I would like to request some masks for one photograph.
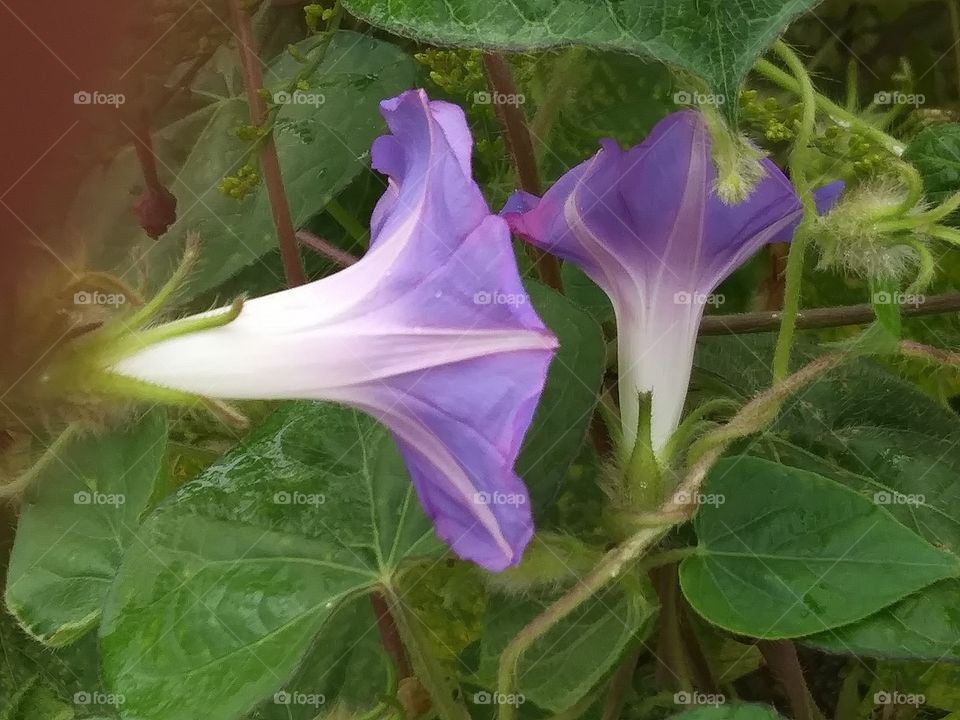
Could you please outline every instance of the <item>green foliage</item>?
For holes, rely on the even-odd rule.
[[[138,262],[153,289],[164,282],[178,262],[187,233],[198,232],[202,240],[200,261],[183,300],[213,289],[253,263],[263,275],[273,270],[258,261],[277,247],[267,192],[250,160],[257,152],[259,136],[245,142],[237,138],[235,129],[249,124],[249,110],[243,89],[224,82],[210,103],[158,133],[157,152],[162,160],[161,169],[174,175],[171,190],[178,200],[178,219],[159,243],[145,242],[129,211],[129,200],[117,204],[114,213],[91,212],[89,197],[109,186],[136,183],[138,172],[132,152],[122,155],[108,168],[88,180],[85,194],[74,210],[73,227],[110,243],[101,253],[101,263],[118,266],[122,276],[128,274],[131,264],[131,244],[140,247]],[[334,36],[322,60],[311,75],[311,90],[288,93],[289,82],[303,72],[304,66],[285,51],[265,67],[264,75],[271,98],[287,92],[291,100],[279,106],[274,125],[274,134],[294,226],[302,227],[366,169],[371,141],[385,130],[376,106],[381,100],[408,88],[414,79],[411,58],[394,45],[342,31]],[[323,51],[323,43],[312,37],[296,45],[306,58]]]
[[[420,0],[407,0],[385,4],[371,0],[346,0],[347,10],[372,24],[418,40],[440,44],[522,51],[571,44],[627,52],[659,60],[692,72],[702,78],[712,91],[731,101],[723,106],[731,119],[736,115],[735,102],[743,78],[761,51],[797,16],[814,6],[818,0],[803,0],[785,5],[777,0],[712,0],[707,6],[693,0],[680,0],[668,6],[653,0],[630,0],[626,2],[574,0],[544,2],[540,0],[494,0],[483,4],[466,0],[444,3]]]
[[[649,599],[649,592],[636,587],[634,583],[622,583],[598,594],[569,617],[552,628],[549,633],[531,647],[519,666],[519,690],[525,698],[539,707],[557,713],[565,711],[579,701],[603,678],[611,672],[624,653],[635,648],[646,638],[656,613],[656,604]],[[499,657],[508,642],[550,603],[550,595],[526,598],[492,598],[484,623],[477,674],[479,684],[494,689]]]
[[[595,408],[605,367],[606,355],[601,331],[594,321],[565,298],[539,283],[527,282],[531,301],[543,320],[559,339],[560,349],[552,364],[547,383],[531,428],[526,437],[517,465],[517,471],[530,490],[535,507],[543,506],[555,498],[561,487],[568,468],[579,452]]]
[[[245,442],[199,476],[147,520],[125,558],[105,606],[101,635],[107,684],[126,697],[125,711],[156,720],[202,714],[210,718],[234,718],[281,689],[340,610],[381,585],[390,585],[404,562],[438,556],[443,551],[417,501],[399,453],[384,429],[357,412],[328,405],[294,404],[274,415]],[[193,690],[186,697],[176,689],[186,680]]]
[[[921,131],[908,146],[904,158],[915,166],[921,172],[929,199],[938,204],[960,190],[960,124],[933,125]]]
[[[864,618],[937,581],[960,575],[960,559],[933,547],[899,523],[878,504],[822,476],[754,458],[738,457],[717,463],[704,490],[708,503],[695,520],[700,550],[681,564],[681,581],[686,598],[697,611],[713,623],[733,632],[770,639],[801,636],[845,625]]]
[[[23,511],[10,561],[5,596],[7,606],[34,637],[54,647],[70,644],[98,623],[103,601],[126,549],[132,544],[142,515],[149,509],[152,498],[168,488],[165,463],[167,427],[165,414],[155,410],[126,428],[112,430],[103,435],[89,434],[73,441],[47,466]]]
[[[959,491],[955,482],[960,462],[954,439],[960,431],[960,417],[873,363],[857,360],[815,383],[786,408],[769,433],[750,445],[750,449],[781,464],[814,472],[852,489],[862,497],[879,504],[901,524],[930,545],[955,554],[960,546],[960,527],[954,518]],[[958,657],[955,645],[958,611],[955,578],[932,584],[860,621],[831,629],[814,627],[804,642],[836,652],[891,658],[927,658],[934,660]],[[760,339],[745,343],[732,338],[717,338],[701,343],[698,361],[701,384],[718,377],[738,397],[749,397],[767,382],[770,344]],[[800,357],[809,357],[810,348],[801,347]],[[802,513],[812,500],[798,505]]]
[[[623,540],[621,517],[603,489],[624,475],[597,425],[587,434],[601,391],[616,397],[615,320],[611,300],[573,263],[562,264],[563,295],[540,284],[519,244],[517,255],[530,302],[561,343],[516,467],[533,498],[537,532],[520,566],[494,576],[449,556],[422,510],[399,452],[386,429],[358,411],[310,402],[243,406],[255,429],[236,447],[236,434],[191,411],[170,425],[158,410],[123,428],[86,435],[62,451],[15,513],[5,597],[10,614],[0,614],[0,720],[268,720],[462,718],[437,702],[437,676],[471,717],[767,720],[796,715],[794,687],[766,662],[756,639],[793,639],[823,718],[869,720],[882,692],[921,692],[927,709],[884,706],[887,720],[912,720],[959,713],[960,613],[960,418],[947,403],[960,392],[958,373],[905,359],[851,360],[789,398],[767,428],[736,443],[710,473],[694,520],[629,514],[628,527],[657,533],[644,561],[626,565],[520,655],[513,699],[499,697],[504,650],[567,593],[578,588]],[[485,72],[484,52],[504,51],[519,94],[510,99],[528,123],[543,190],[595,154],[602,137],[633,147],[664,116],[705,96],[782,167],[792,155],[804,108],[793,91],[757,79],[744,89],[748,69],[781,33],[801,52],[818,89],[842,106],[820,112],[803,170],[819,185],[838,178],[897,202],[902,194],[888,131],[923,177],[927,205],[960,191],[960,139],[951,5],[918,0],[455,0],[343,0],[285,8],[247,3],[263,55],[268,126],[252,125],[237,48],[209,35],[199,67],[185,56],[162,85],[187,89],[149,118],[162,181],[177,197],[179,220],[159,242],[147,241],[129,207],[144,178],[129,147],[95,168],[74,198],[68,228],[89,246],[65,264],[106,269],[147,294],[170,275],[189,232],[201,233],[203,258],[179,301],[198,312],[243,294],[258,297],[285,286],[259,155],[261,143],[275,137],[293,223],[360,257],[367,249],[366,227],[386,181],[367,169],[371,141],[384,130],[376,103],[417,84],[465,109],[475,142],[473,172],[493,209],[518,187],[518,175]],[[688,410],[707,400],[728,399],[740,405],[770,388],[773,334],[702,340]],[[829,349],[890,350],[901,337],[957,350],[960,316],[903,319],[893,303],[876,303],[878,325],[809,333],[791,357],[795,369]],[[851,304],[901,287],[872,284],[858,273],[884,236],[849,202],[846,228],[868,240],[847,253],[865,262],[827,264],[838,225],[821,223],[821,262],[809,254],[802,306]],[[766,252],[723,284],[723,313],[773,306],[777,283]],[[928,293],[957,290],[960,265],[949,234],[931,247],[939,272]],[[376,615],[381,596],[392,600],[406,653],[399,661],[388,618]],[[303,251],[308,277],[321,278],[339,270],[327,257]],[[181,2],[162,0],[153,13],[182,12]],[[883,104],[895,90],[923,102]],[[77,492],[125,500],[84,504]],[[420,679],[401,676],[406,660]],[[715,428],[713,414],[696,431]]]

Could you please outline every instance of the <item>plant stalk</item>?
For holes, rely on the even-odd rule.
[[[531,135],[524,113],[515,103],[497,102],[498,98],[519,95],[509,67],[503,56],[495,53],[484,53],[483,62],[496,111],[511,158],[517,171],[521,186],[525,191],[538,196],[542,194],[542,187]],[[558,292],[564,292],[559,261],[556,257],[531,246],[527,246],[543,282]]]
[[[286,193],[276,145],[272,130],[267,127],[268,115],[265,99],[262,94],[264,84],[260,58],[257,53],[251,18],[242,5],[242,0],[230,0],[231,13],[237,33],[252,124],[267,132],[259,148],[260,163],[268,196],[287,283],[291,287],[306,284],[307,280],[299,252],[299,247]]]

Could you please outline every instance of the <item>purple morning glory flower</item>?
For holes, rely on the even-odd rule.
[[[628,448],[636,441],[640,393],[652,392],[652,436],[655,452],[661,452],[679,423],[689,383],[698,328],[707,304],[720,300],[711,295],[719,284],[766,243],[790,240],[802,216],[801,204],[791,183],[771,161],[763,160],[765,175],[752,195],[740,205],[726,205],[714,191],[716,172],[711,157],[711,141],[706,122],[698,112],[680,112],[661,121],[643,143],[625,152],[609,139],[596,156],[565,174],[541,199],[523,192],[513,195],[503,212],[514,231],[537,247],[578,265],[610,296],[616,312],[619,335],[619,387],[624,436]],[[821,202],[826,206],[836,200],[840,186],[826,187]]]
[[[557,343],[525,298],[505,220],[491,213],[471,173],[472,139],[462,110],[451,104],[429,101],[424,91],[409,91],[380,105],[391,132],[373,144],[373,166],[389,176],[389,187],[373,214],[371,249],[359,263],[320,281],[249,301],[233,323],[162,341],[118,362],[112,371],[154,384],[211,397],[242,399],[313,399],[339,402],[367,412],[390,428],[408,465],[419,499],[441,538],[460,556],[496,572],[518,563],[533,531],[528,491],[512,469],[539,400]],[[513,302],[491,302],[490,298],[513,298]]]

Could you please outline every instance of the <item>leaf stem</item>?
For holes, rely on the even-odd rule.
[[[847,110],[817,92],[815,99],[816,104],[823,112],[848,125],[855,126],[879,144],[898,157],[902,155],[905,150],[905,145],[895,138],[866,122],[855,113]],[[783,88],[798,95],[802,93],[802,88],[798,81],[772,63],[764,59],[760,59],[755,64],[753,69],[771,81]]]
[[[46,449],[36,462],[25,472],[12,482],[0,485],[0,498],[10,498],[21,494],[30,488],[48,466],[67,445],[71,441],[79,435],[82,426],[75,422],[67,426],[64,430]]]
[[[392,660],[396,669],[397,675],[400,679],[410,678],[412,674],[408,657],[405,651],[399,631],[391,613],[386,599],[381,592],[373,592],[370,596],[371,602],[376,619],[382,645]]]
[[[603,709],[602,720],[620,720],[631,684],[641,655],[641,650],[636,650],[629,653],[621,663],[611,679],[607,696]]]
[[[356,217],[344,208],[338,201],[334,199],[328,202],[325,211],[355,240],[363,246],[367,246],[370,240],[369,231],[358,221]]]
[[[822,716],[811,693],[798,658],[795,645],[790,640],[761,640],[756,643],[770,670],[783,687],[791,708],[794,720],[822,720]]]
[[[347,267],[358,263],[358,258],[334,245],[326,240],[306,230],[301,230],[296,233],[298,241],[312,250],[326,257],[342,267]]]
[[[796,232],[790,248],[787,261],[782,322],[773,362],[773,379],[776,384],[789,375],[789,361],[800,308],[804,266],[806,251],[810,241],[809,227],[816,220],[817,212],[806,170],[806,162],[815,127],[816,117],[816,94],[810,76],[800,58],[781,40],[772,46],[796,77],[803,105],[803,115],[791,154],[790,161],[791,178],[795,185],[803,206],[803,218]]]
[[[960,0],[945,0],[949,10],[952,31],[954,42],[953,47],[956,66],[955,69],[955,75],[957,79],[958,87],[958,93],[960,93]]]
[[[268,115],[265,99],[262,94],[264,84],[260,58],[257,53],[251,18],[242,5],[242,0],[230,0],[230,7],[238,38],[252,123],[266,133],[259,149],[260,161],[268,196],[287,283],[291,287],[305,284],[307,279],[302,263],[284,183],[276,145],[272,129],[267,127]]]
[[[517,171],[521,186],[525,191],[538,196],[543,192],[530,131],[524,114],[516,103],[498,102],[498,98],[517,97],[518,92],[509,67],[503,56],[495,53],[483,53],[483,61],[489,86],[493,95],[494,105],[512,161]],[[563,293],[563,286],[559,261],[556,257],[531,246],[527,245],[541,279],[554,290]]]
[[[525,652],[557,624],[603,588],[621,576],[647,551],[652,547],[675,525],[687,520],[696,509],[696,497],[711,468],[733,442],[757,432],[767,425],[784,400],[853,355],[837,353],[820,357],[745,405],[730,422],[708,435],[702,442],[703,451],[690,467],[675,493],[644,526],[621,544],[608,552],[590,573],[522,629],[508,644],[501,655],[497,680],[499,692],[507,696],[514,692],[518,664]],[[499,712],[499,720],[515,720],[516,708],[509,704],[501,704]]]
[[[774,331],[780,328],[782,313],[768,311],[730,315],[714,315],[705,317],[700,325],[699,336],[713,336],[760,333]],[[802,310],[797,317],[797,329],[822,329],[872,323],[876,318],[874,307],[868,304]],[[903,317],[919,317],[960,312],[960,292],[926,297],[923,303],[915,306],[909,305],[902,308]]]
[[[433,708],[441,720],[465,720],[470,716],[461,702],[454,697],[454,693],[440,664],[415,627],[415,623],[420,622],[405,605],[400,597],[392,587],[384,587],[384,594],[389,601],[389,610],[404,645],[410,657],[416,676],[431,697]]]

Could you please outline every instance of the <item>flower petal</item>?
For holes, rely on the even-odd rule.
[[[390,184],[372,220],[373,243],[364,259],[329,278],[247,302],[238,319],[222,327],[184,335],[150,346],[116,364],[112,371],[144,381],[199,394],[226,398],[311,399],[337,401],[365,410],[391,428],[406,459],[420,500],[440,535],[457,554],[496,572],[518,562],[533,530],[527,491],[512,469],[542,390],[557,343],[527,300],[516,265],[507,222],[491,213],[470,173],[471,140],[463,112],[451,104],[430,102],[422,91],[410,91],[381,105],[392,134],[379,139],[373,149],[375,166],[390,175]]]
[[[765,175],[747,201],[736,205],[725,204],[714,191],[717,176],[711,153],[711,137],[703,116],[693,111],[677,113],[663,120],[640,145],[625,152],[612,141],[604,141],[598,154],[566,174],[540,200],[527,194],[512,196],[503,213],[513,231],[538,247],[579,265],[610,297],[618,318],[620,345],[620,394],[624,436],[629,444],[635,437],[639,410],[638,393],[653,391],[653,432],[655,447],[661,451],[681,418],[698,328],[710,293],[757,250],[795,227],[803,209],[791,183],[770,160],[762,161]]]

